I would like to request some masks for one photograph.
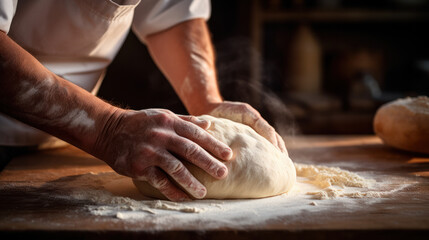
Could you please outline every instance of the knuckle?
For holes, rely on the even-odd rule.
[[[245,102],[242,106],[241,104],[242,110],[243,111],[244,111],[248,113],[254,114],[254,112],[255,112],[253,107],[250,105],[246,103]]]
[[[194,127],[193,130],[193,135],[196,139],[200,139],[203,138],[204,134],[204,132],[200,129],[196,127]]]
[[[273,127],[267,123],[265,124],[267,127],[267,132],[268,130],[271,136],[272,134],[275,138],[277,134],[274,128],[275,127]]]
[[[143,169],[142,176],[138,179],[148,181],[152,186],[158,189],[163,189],[168,188],[169,184],[169,182],[168,178],[162,175],[156,167],[149,167],[144,170]]]
[[[175,114],[173,112],[167,109],[163,109],[163,112],[169,115],[171,114]]]
[[[188,121],[192,122],[196,122],[199,120],[194,116],[189,116]]]
[[[195,157],[199,154],[200,150],[199,152],[199,147],[197,145],[191,144],[185,147],[185,157],[191,159]]]
[[[160,190],[164,190],[169,188],[169,182],[168,178],[164,178],[166,177],[163,178],[153,179],[152,185],[156,188]]]
[[[241,104],[243,105],[239,105],[239,110],[240,108],[241,112],[247,112],[249,108],[247,105],[248,104]]]
[[[158,158],[159,153],[154,149],[152,147],[146,146],[144,147],[140,150],[140,155],[145,159],[149,159]]]
[[[245,110],[250,114],[253,115],[254,118],[260,118],[261,116],[259,112],[254,108],[250,105],[246,103],[243,105],[245,106]]]
[[[157,115],[156,119],[158,124],[163,126],[168,125],[170,125],[173,119],[172,120],[171,113],[167,112],[161,112]]]
[[[203,167],[211,173],[215,173],[216,171],[217,168],[218,170],[218,165],[213,161],[206,161],[204,165],[206,165]]]
[[[169,173],[173,176],[184,176],[186,173],[186,168],[181,162],[177,162],[177,163],[171,165],[171,173]]]
[[[148,137],[153,140],[160,140],[166,137],[166,134],[163,132],[159,130],[153,129],[148,133]]]

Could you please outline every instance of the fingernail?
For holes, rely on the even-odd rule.
[[[222,157],[227,160],[228,160],[232,157],[233,153],[231,149],[229,148],[228,148],[222,153]]]
[[[206,194],[206,189],[200,189],[197,193],[197,198],[204,198],[204,197]]]
[[[205,126],[203,127],[205,130],[209,129],[210,125],[211,127],[211,122],[206,120],[199,119],[199,123]]]
[[[204,119],[202,119],[198,117],[196,117],[197,122],[200,123],[207,123],[208,121]]]
[[[218,177],[222,177],[226,175],[227,171],[227,169],[225,168],[219,168],[217,171],[217,175]]]

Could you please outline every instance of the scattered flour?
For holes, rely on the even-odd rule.
[[[295,164],[295,167],[297,172],[297,176],[309,178],[308,183],[324,188],[331,187],[329,186],[336,185],[342,187],[357,187],[361,188],[368,187],[373,180],[369,180],[365,179],[354,173],[334,167],[328,167],[319,165]]]
[[[364,192],[361,190],[368,190],[366,189],[376,182],[372,179],[367,179],[363,178],[357,174],[335,167],[320,166],[303,164],[294,164],[297,172],[297,176],[307,178],[305,182],[316,186],[322,188],[321,190],[308,192],[305,194],[313,195],[315,199],[333,199],[338,197],[361,198],[379,198],[383,195],[381,192],[373,191],[368,191]],[[346,187],[350,188],[348,192],[344,191]]]
[[[189,202],[178,203],[167,201],[155,200],[142,196],[134,186],[131,179],[111,172],[94,173],[65,177],[50,183],[52,188],[62,190],[55,196],[71,201],[77,201],[92,215],[108,217],[119,219],[126,221],[150,223],[154,230],[174,228],[179,221],[183,228],[194,228],[200,226],[205,229],[216,229],[223,226],[236,227],[256,226],[279,218],[291,221],[299,221],[312,212],[328,212],[341,206],[347,206],[348,212],[366,208],[370,204],[378,202],[413,183],[391,177],[389,178],[395,182],[385,181],[386,176],[373,175],[378,181],[363,178],[356,174],[339,168],[313,165],[295,164],[297,171],[297,183],[287,194],[261,199],[213,200],[197,200]]]
[[[71,188],[64,197],[75,200],[85,201],[89,202],[87,205],[87,209],[92,213],[96,215],[116,215],[117,212],[122,211],[141,211],[152,214],[155,214],[154,209],[167,210],[188,213],[199,213],[204,211],[205,209],[190,206],[186,204],[160,200],[151,200],[143,197],[139,199],[137,190],[135,190],[130,179],[111,172],[110,172],[96,174],[92,173],[82,175],[78,178],[74,178],[72,183],[64,185],[62,187]],[[124,189],[122,188],[125,187],[125,192],[119,192]]]
[[[204,208],[191,207],[181,204],[173,202],[168,202],[160,200],[154,200],[148,205],[151,207],[157,209],[170,210],[182,212],[191,213],[199,213],[204,211]]]

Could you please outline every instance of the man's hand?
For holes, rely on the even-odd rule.
[[[286,147],[284,142],[282,138],[268,122],[264,119],[262,117],[258,111],[248,104],[239,102],[233,102],[226,101],[217,104],[209,114],[216,117],[226,118],[231,120],[237,122],[248,125],[254,129],[258,133],[279,148],[282,152],[287,153]]]
[[[190,199],[185,192],[178,188],[173,182],[177,182],[187,192],[195,198],[203,198],[206,194],[206,189],[186,168],[182,161],[188,161],[201,168],[212,176],[218,179],[224,178],[227,174],[227,168],[219,159],[227,161],[232,157],[232,151],[228,146],[214,138],[205,130],[210,126],[210,122],[200,120],[196,117],[176,115],[167,110],[157,109],[138,111],[125,111],[115,117],[116,119],[107,125],[103,132],[98,138],[95,151],[101,153],[101,157],[118,173],[140,180],[146,181],[156,188],[170,200],[177,201]]]

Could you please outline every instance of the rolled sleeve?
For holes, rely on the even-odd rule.
[[[167,29],[179,23],[189,20],[199,18],[207,20],[210,16],[211,9],[210,0],[142,0],[138,7],[136,8],[132,27],[134,32],[142,42],[145,42],[146,37],[151,34]]]
[[[9,32],[13,17],[15,13],[17,4],[17,0],[1,0],[0,3],[0,30],[6,33],[8,33]]]

